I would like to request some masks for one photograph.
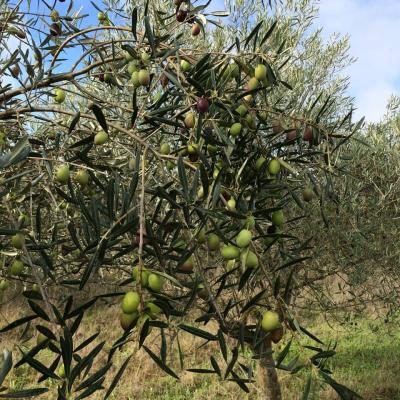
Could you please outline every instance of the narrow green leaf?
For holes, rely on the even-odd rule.
[[[314,362],[318,360],[325,359],[333,357],[336,353],[336,351],[332,350],[328,350],[330,351],[323,351],[318,353],[311,357],[311,361],[313,361]]]
[[[221,377],[222,375],[221,370],[215,358],[211,355],[210,357],[210,361],[213,367],[215,372]]]
[[[296,193],[296,192],[292,190],[289,188],[290,193],[292,197],[296,203],[298,207],[304,210],[304,206],[299,197]]]
[[[60,345],[62,353],[62,357],[65,370],[66,376],[69,377],[73,353],[73,342],[71,334],[67,326],[64,326],[64,337],[60,337]],[[71,381],[70,380],[69,384],[71,388],[71,386],[73,382]]]
[[[18,141],[18,142],[11,151],[1,156],[0,157],[0,170],[10,166],[19,162],[23,160],[28,156],[31,151],[31,147],[29,143],[28,137],[24,137]]]
[[[340,384],[331,377],[326,373],[320,370],[319,373],[323,378],[339,395],[343,400],[349,400],[362,399],[362,397],[353,391],[341,384]]]
[[[12,367],[13,363],[12,358],[12,353],[4,348],[3,353],[3,359],[2,364],[0,370],[0,388],[5,378],[10,371]]]
[[[150,356],[153,360],[162,370],[176,379],[179,380],[179,378],[175,373],[174,371],[170,369],[167,365],[163,363],[161,359],[156,356],[150,349],[145,346],[143,346],[143,348]]]
[[[278,267],[274,270],[275,272],[283,269],[288,267],[302,262],[306,260],[312,258],[310,257],[301,257],[303,258],[298,258],[290,261]]]
[[[243,274],[242,275],[239,282],[238,288],[239,290],[243,289],[247,282],[254,273],[255,271],[255,269],[251,268],[247,268]]]
[[[227,361],[227,349],[226,342],[224,336],[224,335],[221,329],[219,329],[218,332],[218,339],[220,347],[221,352],[225,361]]]
[[[24,354],[23,354],[26,361],[32,368],[49,378],[58,379],[60,378],[52,371],[39,361],[30,356],[26,353]]]
[[[241,310],[240,312],[242,313],[244,312],[257,303],[263,296],[267,290],[268,289],[264,289],[256,295],[251,299],[246,304]]]
[[[92,107],[92,110],[97,120],[104,131],[108,133],[108,127],[105,116],[104,115],[100,107],[96,104],[95,103]]]
[[[7,393],[0,393],[0,398],[9,399],[23,399],[31,397],[35,397],[45,393],[49,391],[49,389],[47,388],[34,388],[32,389],[28,389],[20,391],[13,392]]]
[[[286,38],[282,43],[277,51],[277,54],[280,54],[283,50],[286,43]]]
[[[149,42],[150,46],[152,50],[152,54],[155,54],[155,44],[154,37],[152,29],[149,18],[149,16],[146,16],[144,20],[145,24],[145,34]]]
[[[289,352],[292,342],[292,340],[290,340],[285,347],[279,354],[276,361],[276,367],[279,367],[280,365],[284,360]]]
[[[276,22],[275,20],[267,32],[264,36],[260,43],[260,47],[261,46],[266,42],[273,32],[277,24],[277,20]]]
[[[253,29],[250,34],[247,38],[245,42],[245,47],[247,47],[253,37],[257,34],[261,27],[263,23],[263,21],[260,21]]]
[[[189,194],[188,181],[186,174],[185,168],[182,157],[180,156],[179,155],[178,162],[178,172],[180,180],[182,187],[183,193],[186,200],[190,199],[189,198]]]
[[[311,112],[318,102],[321,97],[323,93],[322,91],[317,97],[313,103],[310,107],[309,109],[309,113],[311,113]]]
[[[47,321],[50,321],[50,319],[44,310],[36,303],[31,300],[28,300],[28,303],[33,312],[39,317]]]
[[[293,87],[288,83],[282,80],[279,80],[280,83],[284,85],[284,86],[290,90],[293,90]]]
[[[71,312],[65,319],[69,319],[80,314],[82,312],[91,307],[97,300],[97,298],[94,298],[92,299],[78,307]]]
[[[208,174],[203,164],[204,163],[200,164],[200,177],[203,189],[204,197],[205,198],[209,197],[208,196],[209,190],[209,185]]]
[[[131,127],[134,127],[137,117],[139,109],[138,110],[137,101],[137,92],[136,87],[133,92],[132,101],[132,105],[133,111],[131,117]]]
[[[116,386],[118,382],[122,376],[132,356],[131,354],[124,362],[121,366],[114,378],[105,396],[104,395],[104,400],[108,399],[112,392]]]
[[[207,374],[211,373],[213,374],[217,373],[213,370],[209,369],[193,368],[190,368],[192,369],[188,369],[185,371],[196,373]]]
[[[146,319],[141,328],[139,338],[139,348],[142,347],[142,346],[150,331],[150,319]]]
[[[105,379],[105,377],[102,377],[100,380],[93,384],[78,396],[73,400],[80,400],[88,397],[92,395],[96,391],[104,389],[102,385]]]
[[[238,358],[239,352],[238,347],[235,347],[232,352],[232,357],[230,362],[227,367],[225,374],[225,379],[227,378],[229,374],[233,371],[234,366]]]
[[[247,393],[250,393],[250,391],[247,387],[242,379],[233,371],[231,371],[232,376],[234,381],[238,384],[241,389]]]
[[[221,174],[220,172],[217,178],[214,182],[213,188],[212,191],[212,201],[211,208],[214,209],[217,203],[220,198],[221,188]]]
[[[97,332],[84,341],[79,345],[76,347],[75,352],[78,352],[87,346],[94,340],[97,338],[100,333],[101,332]]]
[[[36,325],[36,329],[41,333],[51,340],[57,341],[57,338],[53,333],[51,330],[44,326],[38,325]]]
[[[164,364],[166,363],[167,349],[167,343],[165,333],[163,328],[161,328],[161,342],[160,355],[161,359]]]
[[[183,324],[181,324],[180,323],[179,328],[191,334],[202,338],[207,340],[212,341],[218,340],[218,338],[214,335],[206,331],[190,326]]]
[[[37,314],[25,317],[24,317],[13,322],[8,325],[0,330],[0,333],[4,333],[13,329],[17,327],[18,326],[37,318]]]
[[[134,7],[133,11],[132,12],[132,21],[131,25],[132,33],[136,41],[137,41],[137,26],[138,12],[137,7]]]
[[[168,71],[164,70],[164,73],[173,84],[178,88],[184,92],[185,91],[183,87],[176,76],[172,73]]]
[[[101,368],[80,384],[75,390],[79,391],[87,387],[92,385],[104,376],[109,369],[111,368],[112,364],[113,363],[108,363],[103,367]]]
[[[71,133],[75,128],[80,119],[81,114],[79,110],[74,116],[70,124],[69,129],[69,133]]]
[[[317,342],[323,345],[324,345],[324,343],[314,335],[305,328],[299,325],[299,329],[308,336]]]

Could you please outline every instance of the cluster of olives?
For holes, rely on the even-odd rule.
[[[205,228],[200,229],[196,235],[197,243],[201,245],[206,244],[209,251],[214,252],[220,250],[220,254],[227,261],[226,268],[228,272],[235,268],[235,263],[239,258],[244,268],[257,268],[259,263],[257,255],[249,249],[253,238],[252,229],[254,229],[256,222],[254,216],[248,216],[243,223],[243,227],[234,239],[235,245],[229,244],[221,246],[221,239],[217,234],[213,233],[207,234]],[[271,340],[275,343],[279,342],[283,335],[283,328],[280,322],[278,313],[271,311],[266,311],[263,315],[261,323],[262,329],[266,332],[270,333]],[[190,255],[179,267],[178,272],[193,273],[195,264],[195,258]],[[210,297],[203,283],[199,283],[196,289],[197,295],[201,298],[207,301]],[[284,223],[283,212],[277,210],[272,216],[273,223],[280,226]],[[146,283],[146,275],[142,274],[142,282]],[[174,247],[184,245],[184,243],[179,244],[177,242]]]
[[[281,170],[281,163],[279,158],[275,158],[271,159],[267,164],[267,160],[265,157],[261,156],[256,160],[255,165],[254,167],[256,172],[259,174],[265,170],[265,169],[268,171],[270,178],[275,179]]]
[[[10,245],[16,250],[23,250],[25,243],[25,234],[23,228],[25,226],[29,223],[29,219],[27,215],[21,213],[18,219],[18,224],[20,231],[11,236],[10,241]],[[26,269],[26,266],[18,254],[12,262],[9,268],[9,273],[11,276],[18,277],[23,275]],[[0,280],[0,290],[6,290],[9,286],[9,282],[5,279]],[[31,289],[38,292],[38,287],[35,283]]]
[[[55,178],[57,182],[63,185],[67,183],[71,175],[70,168],[68,164],[61,164],[56,170],[55,174]],[[82,168],[77,170],[73,177],[74,181],[82,187],[88,185],[90,178],[90,176],[87,169]],[[108,139],[108,135],[103,131],[95,135],[94,142],[98,145],[103,144]]]
[[[144,50],[143,49],[139,57],[132,54],[128,50],[123,50],[122,54],[128,64],[126,69],[130,76],[130,80],[135,88],[143,87],[147,87],[150,85],[151,79],[150,73],[148,68],[151,60],[151,54]],[[96,75],[100,82],[104,82],[110,84],[116,84],[116,80],[114,76],[110,70],[100,71]]]
[[[205,227],[201,229],[197,232],[196,237],[197,243],[201,245],[206,244],[209,251],[214,252],[220,250],[222,257],[228,261],[227,269],[230,270],[234,267],[235,260],[239,258],[244,266],[247,268],[256,268],[258,265],[258,259],[255,253],[248,249],[252,239],[252,234],[249,229],[254,228],[255,224],[254,217],[250,216],[246,221],[246,229],[242,229],[236,237],[236,246],[230,244],[224,245],[221,249],[221,239],[217,234],[212,232],[207,235]],[[179,267],[179,271],[187,273],[191,273],[194,271],[195,261],[194,257],[190,255]]]
[[[234,122],[229,129],[229,133],[234,139],[243,133],[244,128],[243,121],[249,129],[255,129],[255,122],[253,114],[248,111],[246,104],[240,104],[235,110],[239,117],[241,121],[239,122]],[[266,65],[260,64],[255,68],[255,76],[251,78],[248,82],[245,87],[245,91],[249,91],[254,90],[259,87],[260,83],[263,83],[264,85],[268,85],[267,74],[267,70]],[[231,79],[239,77],[240,71],[238,65],[235,63],[231,63],[224,69],[223,76],[226,79]],[[246,103],[250,102],[253,96],[249,94],[244,97]]]
[[[17,257],[11,264],[9,271],[10,275],[18,277],[23,275],[25,269],[25,265],[19,257]],[[11,246],[17,250],[21,250],[25,244],[25,236],[23,233],[19,232],[20,233],[17,233],[11,237]],[[4,286],[8,287],[7,283],[3,283]]]
[[[175,15],[177,21],[181,23],[186,22],[190,24],[192,24],[191,31],[192,36],[197,36],[200,34],[201,30],[201,25],[197,22],[195,20],[194,16],[189,14],[188,10],[187,10],[186,6],[181,6],[187,1],[183,0],[174,0],[174,3],[177,7]]]
[[[182,156],[189,156],[190,161],[198,161],[199,144],[190,142],[186,144],[186,145],[179,149],[178,155]],[[194,112],[190,111],[185,116],[183,121],[186,128],[189,129],[193,129],[196,124],[196,116]],[[196,107],[199,112],[203,113],[207,112],[209,107],[209,103],[208,99],[202,97],[197,100]],[[161,143],[159,150],[159,153],[163,155],[169,155],[171,152],[171,147],[169,143]],[[174,169],[175,165],[173,161],[167,159],[166,165],[167,169],[171,170]],[[215,146],[208,144],[207,146],[207,150],[210,154],[213,150],[212,148],[216,148]]]
[[[130,53],[126,51],[125,53],[125,57],[128,62],[128,71],[131,75],[131,80],[135,89],[141,86],[145,87],[149,86],[151,80],[149,71],[148,66],[150,62],[151,56],[148,52],[142,51],[140,55],[140,60],[136,60]]]
[[[261,84],[265,86],[269,86],[268,73],[267,67],[263,64],[258,64],[254,71],[254,76],[250,78],[244,88],[245,91],[252,91],[258,88]],[[236,112],[249,128],[254,128],[255,126],[253,114],[249,113],[246,104],[241,104],[236,108]],[[226,79],[233,79],[238,77],[240,73],[239,66],[235,63],[230,63],[224,70],[223,77]],[[242,122],[234,122],[231,126],[229,130],[230,135],[234,138],[243,133],[244,126]],[[315,140],[312,126],[306,125],[303,132],[303,140],[311,144]],[[289,129],[286,133],[286,140],[289,142],[293,142],[298,136],[297,129]],[[274,121],[272,128],[274,134],[278,134],[283,133],[284,129],[279,121]],[[245,103],[249,103],[253,99],[253,94],[248,94],[244,97]],[[260,115],[265,121],[266,117],[266,112],[260,112]]]
[[[221,250],[221,256],[228,262],[226,267],[228,271],[235,268],[235,263],[237,259],[240,259],[243,267],[247,269],[248,268],[258,268],[259,262],[257,255],[249,249],[253,236],[250,229],[253,229],[255,225],[254,217],[249,217],[247,223],[247,227],[239,232],[235,239],[236,246],[231,244],[224,245]]]
[[[155,292],[159,292],[162,290],[165,283],[165,279],[162,276],[155,273],[150,272],[147,270],[143,268],[141,272],[141,286],[147,288],[148,288]],[[136,282],[139,278],[139,266],[135,266],[132,271],[132,275]]]
[[[135,325],[140,330],[144,323],[149,319],[156,319],[163,310],[153,302],[149,301],[145,302],[142,312],[139,312],[140,300],[140,296],[138,292],[134,291],[128,291],[124,296],[121,306],[122,312],[120,316],[120,321],[121,327],[125,330],[132,329]],[[158,292],[162,291],[166,279],[158,274],[150,272],[145,269],[142,270],[139,278],[139,266],[133,267],[132,275],[136,282],[140,279],[141,287],[143,288],[147,288],[154,292]]]

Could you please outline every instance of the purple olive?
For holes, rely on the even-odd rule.
[[[313,138],[313,132],[312,127],[308,126],[306,126],[304,130],[303,136],[303,140],[305,141],[312,142]]]
[[[204,97],[202,97],[198,99],[196,105],[197,111],[200,113],[205,113],[208,111],[209,107],[209,101]]]
[[[50,26],[50,34],[53,36],[57,36],[61,34],[61,28],[59,24],[57,23],[52,23]]]
[[[176,20],[179,22],[184,22],[187,17],[188,13],[186,10],[178,10],[176,13]]]
[[[286,133],[286,140],[288,141],[292,141],[296,139],[297,135],[297,131],[294,129],[291,130]]]
[[[160,77],[160,82],[162,86],[163,87],[165,88],[168,84],[169,83],[169,79],[166,74],[163,73]]]

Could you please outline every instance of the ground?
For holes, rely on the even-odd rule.
[[[351,321],[340,323],[331,318],[327,321],[311,316],[307,325],[312,332],[325,341],[337,341],[337,354],[329,365],[337,381],[349,387],[368,400],[391,400],[400,399],[400,384],[398,378],[400,371],[400,329],[397,320],[386,321],[379,318],[354,317]],[[245,396],[234,382],[219,381],[217,375],[195,374],[180,369],[177,358],[167,361],[180,376],[180,382],[164,374],[152,361],[143,350],[137,350],[137,342],[129,342],[116,355],[116,362],[103,386],[108,387],[122,362],[131,354],[134,354],[119,384],[113,393],[112,399],[170,400],[249,399],[258,399],[258,395],[256,385],[250,385],[251,393]],[[108,339],[108,347],[111,339],[119,337],[120,329],[118,319],[118,306],[101,305],[87,314],[78,332],[82,340],[100,329],[100,339]],[[220,356],[217,345],[212,344],[197,350],[198,341],[185,334],[180,342],[185,355],[185,368],[210,368],[209,356],[213,354],[219,360]],[[283,391],[283,399],[300,400],[302,396],[306,374],[291,375],[285,372],[279,373]],[[25,365],[13,371],[3,383],[14,390],[35,386],[39,375]],[[318,380],[314,380],[310,398],[317,400],[339,399],[332,389],[320,384]],[[21,304],[3,302],[0,307],[1,325],[23,312]],[[9,333],[0,336],[0,352],[4,348],[11,348],[16,341],[18,335]],[[317,345],[309,339],[305,338],[293,345],[289,358],[301,349],[300,343],[304,344]],[[21,348],[28,349],[32,347],[36,340],[33,328]],[[40,356],[41,361],[49,366],[51,353],[46,349]],[[150,336],[146,341],[147,346],[157,348],[160,339]],[[100,355],[98,362],[99,368],[106,359],[106,352]],[[45,384],[54,388],[57,382],[48,379]],[[42,399],[56,399],[55,395],[45,394]],[[104,397],[99,392],[89,399],[100,399]],[[313,353],[305,349],[301,354],[301,358]],[[18,359],[18,351],[14,346],[14,359]],[[283,345],[289,340],[289,334],[285,335]],[[280,351],[277,345],[274,350]]]

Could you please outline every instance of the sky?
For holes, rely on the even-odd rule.
[[[385,113],[387,102],[391,94],[400,94],[400,0],[319,0],[320,12],[319,18],[315,22],[315,26],[323,28],[323,34],[326,39],[334,33],[348,34],[350,38],[350,54],[358,60],[344,71],[350,76],[349,94],[355,97],[356,112],[354,113],[355,119],[365,116],[368,122],[378,122]],[[213,0],[213,7],[222,9],[224,0]]]
[[[327,38],[334,33],[349,34],[351,47],[350,54],[358,60],[344,71],[350,76],[349,94],[355,97],[357,110],[354,116],[360,118],[365,115],[367,122],[378,122],[384,115],[388,98],[392,94],[400,94],[400,50],[398,44],[400,37],[400,0],[319,0],[320,6],[320,13],[319,18],[315,20],[315,27],[323,27],[323,35]],[[75,6],[83,6],[83,12],[92,15],[95,23],[97,14],[88,0],[75,0]],[[224,10],[224,0],[213,0],[208,10]],[[68,2],[58,5],[66,8]],[[97,5],[102,2],[96,1]]]
[[[349,94],[354,96],[357,109],[354,115],[356,120],[365,115],[367,122],[378,122],[385,113],[387,102],[391,94],[400,94],[400,0],[319,0],[320,12],[319,18],[315,22],[315,26],[323,28],[323,34],[326,39],[334,33],[348,34],[350,38],[350,54],[358,60],[344,71],[350,76]],[[213,8],[223,9],[224,0],[213,0]]]
[[[320,0],[320,17],[315,23],[323,27],[324,35],[328,36],[336,32],[350,35],[350,54],[358,60],[346,70],[350,77],[349,93],[355,97],[358,109],[356,113],[358,117],[365,115],[367,122],[378,122],[385,112],[387,101],[391,94],[400,95],[400,0]]]

